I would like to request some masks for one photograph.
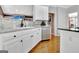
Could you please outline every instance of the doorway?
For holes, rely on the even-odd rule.
[[[49,13],[49,20],[48,21],[51,27],[51,35],[55,36],[54,35],[54,13]]]

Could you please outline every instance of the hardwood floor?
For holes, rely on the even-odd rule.
[[[52,36],[50,42],[49,40],[48,48],[48,52],[53,53],[59,53],[60,51],[60,40],[58,36]]]
[[[51,36],[51,39],[44,41],[39,42],[41,43],[37,43],[39,44],[30,51],[32,53],[59,53],[60,49],[59,46],[60,48],[60,40],[58,36]]]

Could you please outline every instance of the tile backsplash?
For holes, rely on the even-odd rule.
[[[21,20],[15,21],[14,21],[10,18],[4,18],[0,19],[0,30],[6,29],[4,30],[13,29],[14,29],[18,27],[20,27],[21,23]],[[40,25],[42,21],[40,20],[38,21],[25,21],[25,23],[26,27],[33,26],[42,26]],[[48,21],[43,21],[47,24]]]
[[[35,26],[41,26],[42,21],[40,20],[38,21],[36,21],[32,24]],[[44,21],[46,25],[48,25],[48,21]]]
[[[14,29],[14,28],[17,23],[12,21],[10,18],[2,18],[0,21],[0,30],[3,30]],[[19,22],[18,23],[19,25]],[[15,23],[16,23],[16,24],[15,25]]]

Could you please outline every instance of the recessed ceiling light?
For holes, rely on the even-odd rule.
[[[19,10],[14,10],[17,12]]]

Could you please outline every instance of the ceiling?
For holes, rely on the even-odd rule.
[[[68,8],[74,5],[56,5],[59,7],[66,8]]]
[[[56,7],[67,8],[74,6],[75,5],[50,5],[50,7]]]

